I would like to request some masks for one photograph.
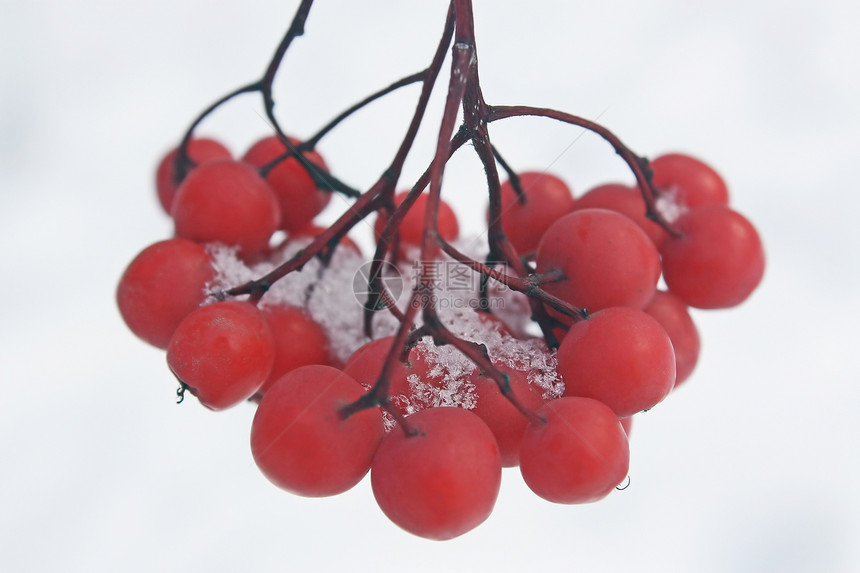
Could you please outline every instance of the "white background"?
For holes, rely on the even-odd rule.
[[[758,224],[769,261],[764,284],[745,305],[730,311],[696,314],[704,344],[700,363],[689,383],[634,423],[630,488],[589,506],[554,506],[527,492],[516,470],[506,470],[496,511],[484,525],[455,541],[436,543],[412,537],[391,524],[375,506],[368,483],[333,499],[301,499],[279,491],[256,471],[247,444],[252,407],[212,414],[193,402],[173,404],[175,384],[161,354],[127,332],[114,306],[114,287],[124,267],[142,247],[172,234],[171,224],[154,199],[154,165],[204,105],[262,72],[297,2],[207,2],[188,0],[141,2],[4,0],[0,6],[0,372],[0,569],[7,571],[635,571],[860,571],[860,467],[856,435],[860,401],[857,321],[860,284],[857,173],[860,136],[860,9],[856,2],[690,2],[652,0],[642,2],[476,1],[478,48],[485,96],[490,103],[548,105],[601,121],[643,155],[680,149],[705,158],[726,176],[736,207]],[[444,21],[445,2],[336,2],[320,0],[276,83],[277,114],[291,132],[304,137],[350,103],[429,62]],[[631,178],[609,147],[575,129],[531,118],[494,126],[495,140],[514,167],[554,170],[580,194],[595,183]],[[319,147],[336,174],[357,186],[368,186],[391,158],[418,92],[414,87],[381,102],[346,124]],[[244,96],[214,116],[200,132],[221,137],[237,154],[268,131],[257,97]],[[459,212],[466,231],[479,231],[483,218],[480,169],[467,149],[453,161],[443,191]],[[405,175],[411,178],[426,166],[438,112],[433,111]]]

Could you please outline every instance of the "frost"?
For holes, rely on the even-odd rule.
[[[444,384],[439,386],[420,379],[417,375],[411,374],[408,379],[412,393],[411,399],[407,401],[407,409],[403,412],[408,415],[425,408],[431,407],[454,406],[469,409],[474,408],[477,401],[474,384],[464,379],[452,377],[444,379]]]
[[[678,191],[677,187],[671,187],[667,189],[661,189],[660,194],[656,197],[655,206],[656,209],[668,223],[672,223],[689,210],[687,207],[678,201]]]
[[[327,334],[330,344],[330,352],[337,361],[344,363],[355,350],[370,340],[363,334],[363,308],[358,302],[352,290],[353,277],[358,268],[367,261],[349,248],[337,248],[327,268],[317,258],[312,259],[299,271],[291,273],[279,280],[264,294],[259,303],[260,307],[272,305],[286,305],[304,308]],[[217,276],[207,288],[211,290],[225,290],[261,277],[292,257],[301,249],[308,245],[312,238],[292,241],[274,255],[271,260],[248,265],[237,256],[236,249],[217,245],[209,246]],[[383,337],[395,333],[397,322],[388,313],[378,313],[374,321],[374,337]]]
[[[530,312],[526,296],[490,280],[489,299],[494,319],[475,309],[479,283],[477,274],[448,258],[421,264],[406,262],[399,264],[405,287],[397,305],[405,311],[420,270],[433,274],[433,302],[443,325],[458,337],[484,346],[492,362],[498,367],[527,372],[527,381],[540,387],[545,399],[560,397],[565,387],[556,371],[556,358],[541,338],[527,338],[525,334],[529,321]],[[369,341],[363,331],[364,309],[352,289],[355,273],[369,261],[348,248],[337,248],[327,267],[314,257],[299,271],[291,273],[276,282],[261,298],[259,306],[286,305],[304,308],[325,331],[330,342],[330,352],[336,362],[345,363],[354,351]],[[478,369],[472,361],[451,345],[436,346],[430,337],[423,337],[412,352],[428,368],[424,379],[413,373],[408,380],[412,391],[410,396],[392,396],[395,405],[407,415],[428,407],[456,406],[468,409],[474,408],[477,399],[473,378],[478,375]],[[267,260],[251,264],[244,263],[234,249],[218,245],[208,246],[213,257],[216,277],[208,287],[211,291],[225,290],[259,278],[312,242],[308,239],[289,242]],[[390,313],[382,311],[373,315],[374,339],[396,333],[398,323]],[[477,260],[484,259],[481,253],[469,252],[469,246],[481,245],[481,240],[459,243],[458,248]],[[395,424],[390,416],[385,417],[386,428]],[[420,327],[420,312],[416,318]]]
[[[205,246],[213,259],[213,267],[216,272],[215,278],[206,287],[209,292],[222,291],[247,282],[258,277],[253,270],[247,267],[237,256],[235,247],[230,247],[217,243],[213,243]]]

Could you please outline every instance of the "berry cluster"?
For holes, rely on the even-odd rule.
[[[363,100],[304,142],[286,136],[273,113],[272,78],[289,44],[302,33],[312,2],[305,0],[263,78],[226,96],[194,122],[179,145],[162,159],[156,174],[156,194],[175,225],[175,237],[148,246],[129,265],[118,284],[117,303],[127,325],[139,338],[166,351],[168,367],[180,382],[180,394],[191,393],[206,407],[217,411],[243,403],[257,404],[250,437],[252,454],[262,473],[277,486],[302,496],[330,496],[349,490],[369,472],[373,493],[381,509],[393,522],[416,535],[439,540],[457,537],[485,521],[495,505],[503,467],[518,466],[527,485],[544,500],[569,504],[593,502],[608,495],[628,475],[631,416],[656,405],[691,374],[699,353],[699,337],[688,308],[727,308],[743,302],[760,282],[764,268],[763,246],[752,224],[728,206],[726,184],[711,167],[685,154],[668,154],[649,161],[634,154],[604,127],[552,109],[488,106],[479,91],[470,1],[453,1],[443,36],[430,67]],[[589,129],[609,142],[636,176],[636,185],[606,184],[576,198],[563,180],[548,173],[513,171],[490,142],[487,123],[521,115],[545,116]],[[414,81],[423,84],[416,112],[398,155],[376,185],[358,192],[337,179],[314,147],[329,130],[373,100]],[[460,241],[457,215],[439,196],[446,159],[470,142],[488,174],[487,245]],[[259,92],[277,134],[259,140],[238,160],[220,142],[191,133],[208,112],[239,93]],[[394,191],[448,46],[453,52],[452,72],[437,151],[425,174],[406,191]],[[357,222],[373,218],[377,251],[367,259],[348,235]],[[334,224],[320,227],[313,222],[336,192],[355,200]],[[412,273],[403,297],[391,284]],[[463,109],[462,126],[454,133],[458,107]],[[509,176],[501,183],[498,166]],[[657,290],[661,275],[667,290]]]

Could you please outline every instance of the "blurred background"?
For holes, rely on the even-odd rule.
[[[602,122],[642,155],[682,150],[708,160],[728,181],[734,206],[759,226],[769,260],[764,282],[749,301],[735,310],[695,314],[704,348],[692,378],[663,403],[633,421],[630,487],[592,505],[557,507],[529,493],[516,470],[506,470],[495,512],[483,526],[446,544],[419,539],[397,529],[376,507],[367,479],[349,493],[330,499],[301,499],[274,488],[255,468],[248,445],[252,406],[212,414],[193,401],[175,405],[175,383],[160,352],[137,340],[124,326],[114,305],[115,286],[124,268],[142,248],[173,233],[153,191],[155,164],[205,105],[261,74],[295,10],[297,1],[208,2],[189,0],[137,2],[4,0],[0,5],[0,348],[0,508],[0,569],[7,571],[558,571],[860,571],[860,457],[855,436],[858,419],[860,250],[856,167],[860,149],[860,4],[845,1],[589,2],[474,0],[483,93],[491,104],[531,104],[557,108]],[[442,31],[446,2],[320,2],[282,66],[275,87],[278,117],[289,132],[306,137],[352,102],[427,65]],[[577,196],[600,182],[633,180],[609,146],[580,130],[541,119],[513,119],[492,127],[493,140],[516,169],[548,169],[568,180]],[[394,154],[419,92],[413,85],[370,107],[326,138],[319,148],[336,175],[360,188],[374,182]],[[443,195],[458,211],[465,234],[481,232],[484,204],[480,165],[466,148],[449,164]],[[199,133],[220,137],[237,155],[269,131],[258,96],[244,96],[206,120]],[[428,165],[442,102],[439,88],[403,178],[414,179]],[[322,218],[331,221],[346,204],[336,198]]]

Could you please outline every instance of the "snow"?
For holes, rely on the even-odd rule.
[[[435,286],[432,295],[441,323],[454,335],[464,340],[484,345],[494,365],[528,372],[528,381],[540,387],[546,399],[560,397],[564,385],[556,371],[556,358],[540,338],[516,338],[505,329],[522,335],[530,313],[525,297],[492,280],[489,295],[490,308],[500,317],[507,317],[517,328],[485,318],[476,310],[478,277],[471,269],[442,256],[436,260],[421,263],[405,259],[398,268],[410,288],[416,288],[420,271],[429,275]],[[299,271],[292,272],[275,282],[259,301],[260,306],[289,305],[305,309],[326,332],[334,358],[344,364],[354,351],[369,341],[363,330],[363,307],[355,292],[353,280],[366,259],[349,248],[337,248],[327,266],[315,257]],[[437,345],[426,335],[412,351],[428,368],[426,380],[413,373],[409,378],[412,395],[397,398],[405,413],[410,414],[427,407],[454,406],[470,409],[476,405],[475,385],[469,380],[477,371],[477,366],[453,345]],[[248,264],[239,257],[235,249],[218,244],[209,245],[217,275],[207,287],[212,292],[224,291],[262,277],[312,242],[308,237],[287,242],[267,260]],[[374,315],[373,330],[375,338],[393,335],[399,324],[391,313],[382,311]],[[397,302],[403,311],[409,301],[410,289],[405,289]],[[416,318],[416,327],[421,325],[420,312]],[[417,256],[417,252],[406,252],[407,256]],[[476,253],[469,253],[478,260],[482,258]]]

